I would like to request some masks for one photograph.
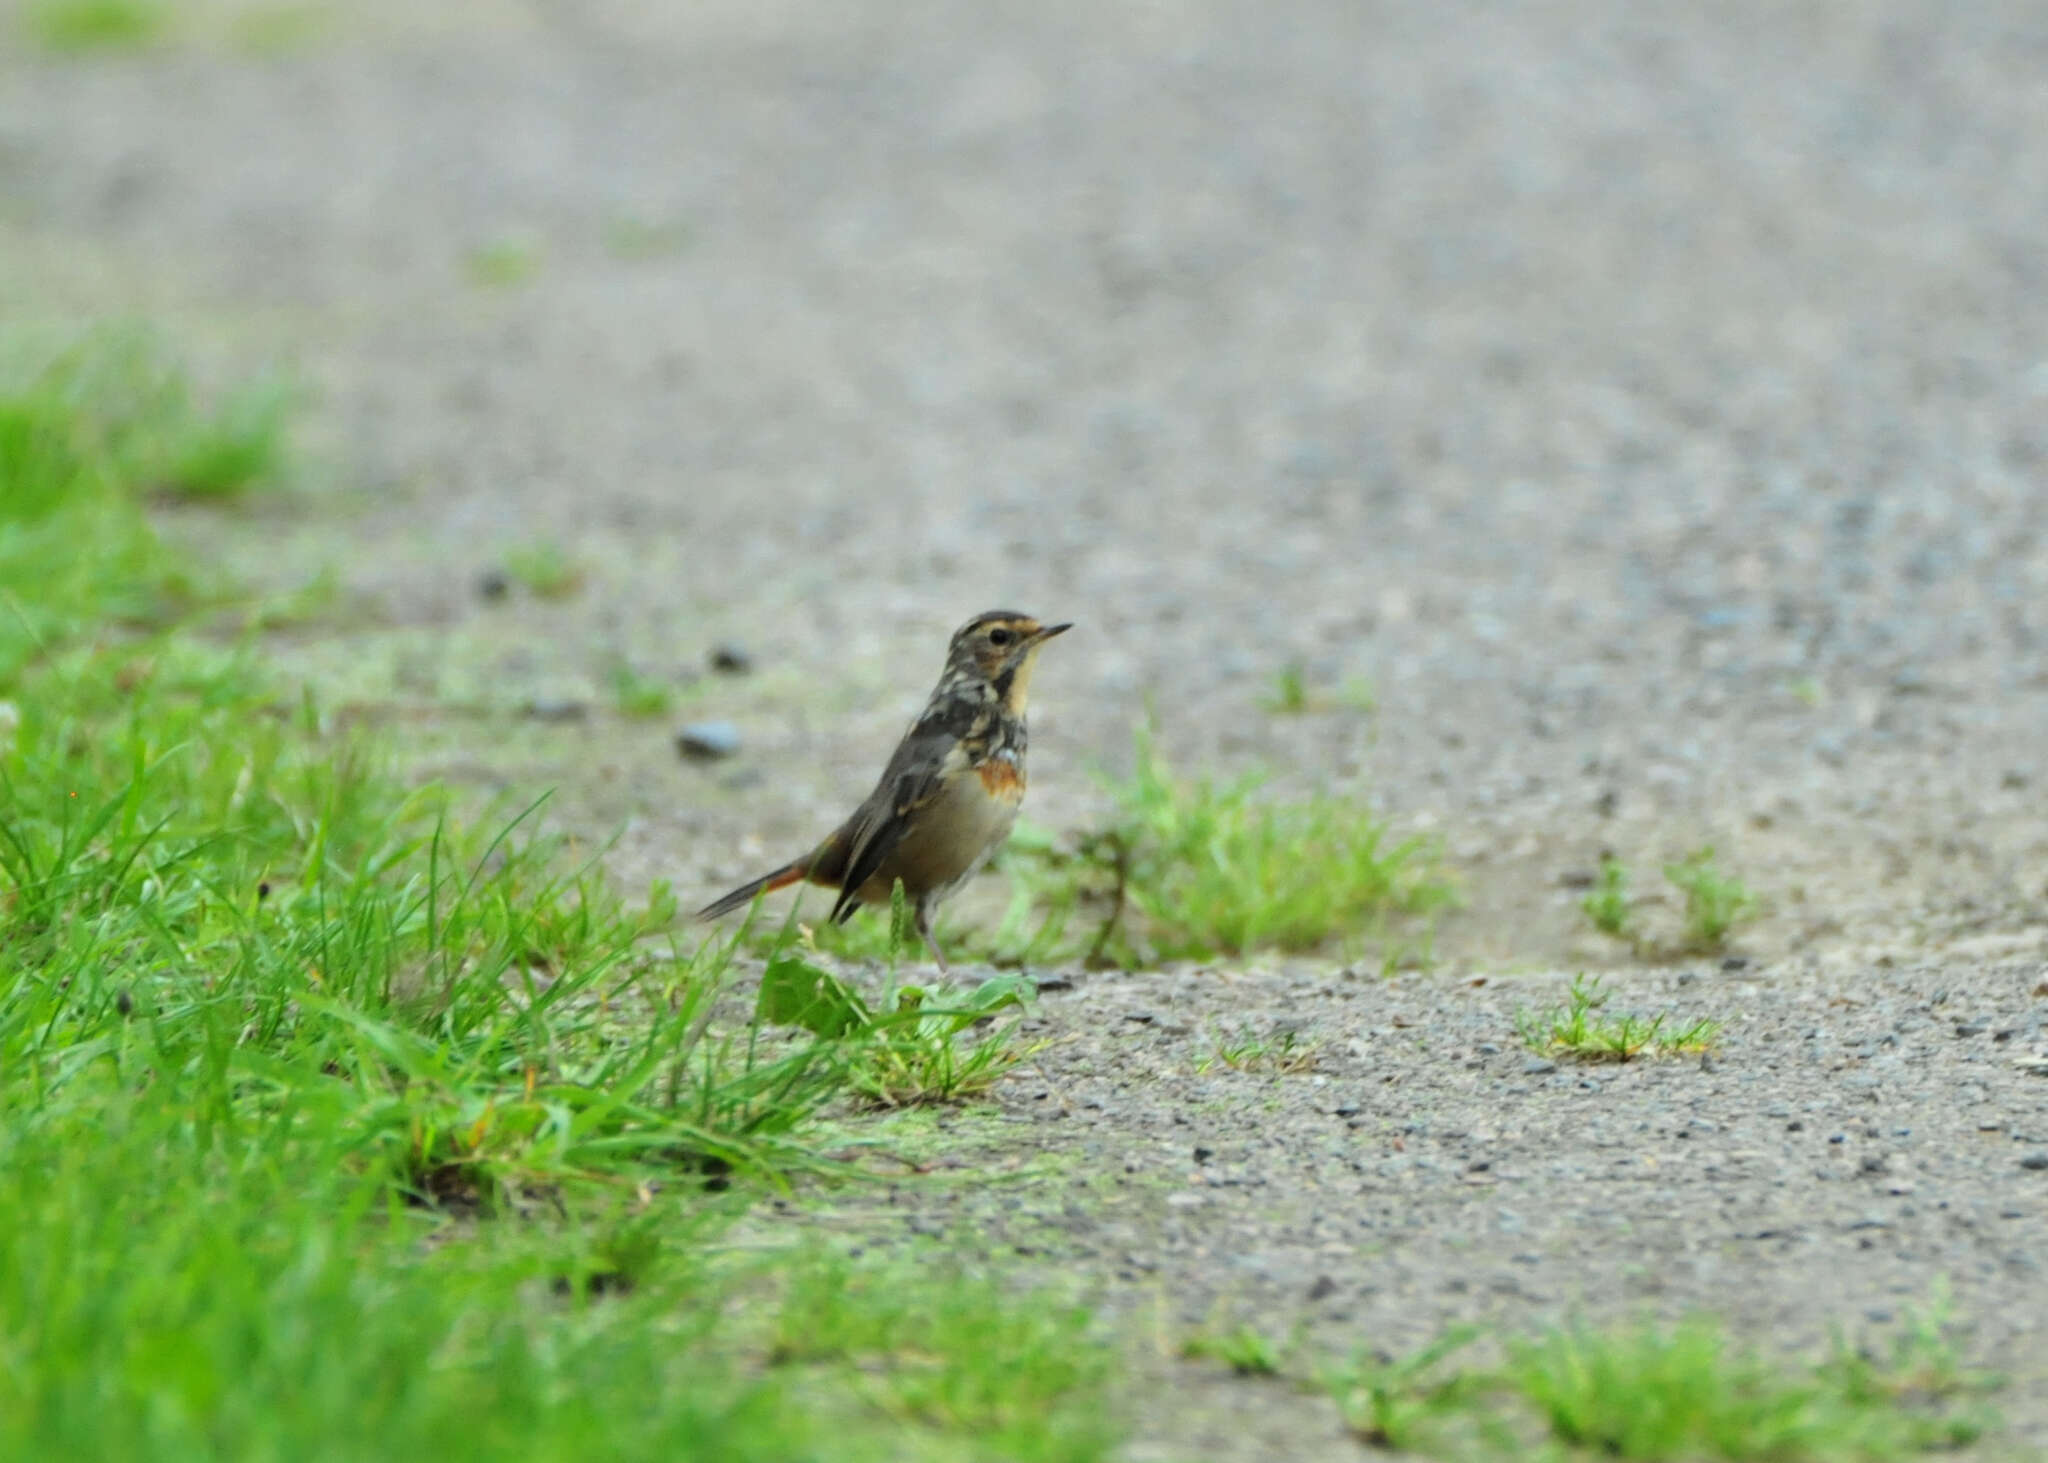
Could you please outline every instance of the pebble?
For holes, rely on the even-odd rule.
[[[753,659],[746,647],[736,642],[727,641],[718,644],[710,651],[709,664],[714,671],[731,674],[744,674],[753,670]]]
[[[738,728],[729,721],[708,721],[686,724],[676,733],[676,746],[683,757],[698,760],[713,760],[732,756],[740,750],[741,738]]]
[[[576,699],[564,697],[535,697],[528,701],[524,709],[525,715],[530,719],[547,722],[565,722],[582,720],[587,716],[589,708],[586,702]]]
[[[1527,1060],[1522,1069],[1524,1075],[1543,1075],[1555,1072],[1558,1065],[1553,1061],[1538,1057]]]
[[[502,569],[487,569],[479,575],[476,581],[476,592],[480,598],[488,602],[502,601],[508,594],[510,589],[510,579]]]
[[[2032,1171],[2048,1171],[2048,1151],[2025,1154],[2019,1161],[2020,1167],[2025,1170]]]

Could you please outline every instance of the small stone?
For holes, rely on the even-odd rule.
[[[736,642],[720,642],[710,651],[709,662],[714,671],[730,674],[745,674],[753,669],[752,657],[746,647]]]
[[[1525,1062],[1522,1071],[1524,1075],[1543,1075],[1555,1072],[1558,1064],[1548,1059],[1539,1057],[1532,1057]]]
[[[1204,1164],[1214,1157],[1214,1150],[1205,1146],[1196,1145],[1192,1150],[1193,1161],[1197,1164]]]
[[[2019,1161],[2020,1167],[2025,1170],[2032,1171],[2048,1171],[2048,1151],[2025,1154]]]
[[[476,594],[488,603],[502,600],[509,594],[510,582],[508,575],[501,569],[493,568],[481,572],[476,581]]]
[[[1489,1042],[1482,1042],[1477,1047],[1478,1054],[1485,1056],[1497,1055],[1500,1049],[1497,1044]]]
[[[1748,968],[1752,962],[1750,958],[1745,956],[1727,956],[1721,962],[1721,969],[1725,972],[1737,972]]]
[[[741,739],[738,727],[727,721],[709,721],[686,724],[676,733],[676,745],[682,756],[696,760],[712,760],[732,756],[740,750]]]
[[[2032,779],[2027,771],[2015,768],[2005,770],[2001,777],[2001,787],[2008,790],[2019,790],[2027,787]]]
[[[1982,1034],[1988,1029],[1986,1023],[1980,1021],[1958,1022],[1954,1028],[1955,1037],[1962,1038],[1974,1037]]]
[[[1309,1303],[1320,1302],[1338,1291],[1338,1285],[1328,1275],[1319,1275],[1308,1290],[1306,1298]]]
[[[1144,1025],[1150,1025],[1156,1021],[1156,1017],[1152,1012],[1137,1011],[1125,1013],[1123,1019],[1128,1022]]]
[[[528,718],[539,721],[559,723],[583,720],[588,715],[589,705],[582,700],[566,697],[537,696],[527,702],[524,711]]]

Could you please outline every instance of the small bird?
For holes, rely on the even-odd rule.
[[[808,853],[739,887],[699,911],[699,920],[717,919],[766,893],[803,881],[839,890],[830,918],[841,924],[864,903],[888,904],[899,880],[914,909],[916,926],[943,973],[948,967],[931,929],[935,908],[983,866],[1009,835],[1025,793],[1026,697],[1037,655],[1046,642],[1072,627],[1067,623],[1047,625],[1017,611],[991,610],[968,621],[951,637],[944,671],[926,706],[899,744],[872,792],[847,820]]]

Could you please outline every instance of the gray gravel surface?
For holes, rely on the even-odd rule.
[[[1466,891],[1431,970],[1385,984],[1321,964],[1080,976],[1036,1017],[1055,1045],[962,1133],[1077,1176],[1018,1209],[960,1185],[804,1201],[871,1239],[917,1218],[1083,1280],[1117,1316],[1199,1319],[1222,1301],[1340,1340],[1420,1341],[1459,1315],[1530,1326],[1571,1312],[1714,1308],[1765,1342],[1798,1348],[1952,1284],[1973,1356],[2011,1369],[2015,1447],[2048,1450],[2048,1172],[2048,1080],[2015,1060],[2043,1048],[2048,909],[2048,10],[2035,3],[1413,4],[480,4],[348,7],[282,51],[238,51],[230,4],[202,6],[160,51],[66,62],[36,55],[0,10],[0,298],[15,319],[109,310],[164,318],[223,371],[284,357],[318,393],[309,442],[333,488],[292,510],[171,525],[243,574],[288,585],[332,564],[344,612],[280,650],[360,715],[401,720],[416,771],[527,795],[551,784],[571,828],[619,840],[618,871],[707,893],[822,831],[865,790],[960,618],[996,603],[1077,621],[1038,676],[1031,816],[1057,829],[1085,825],[1148,702],[1172,759],[1361,796],[1442,837]],[[1657,862],[1709,841],[1767,900],[1734,969],[1636,966],[1584,930],[1572,884],[1612,848],[1651,885]],[[1327,1409],[1150,1356],[1133,1458],[1342,1457]],[[1629,1003],[1728,1021],[1712,1061],[1530,1071],[1513,1011],[1557,999],[1574,968],[1603,968]],[[1285,1020],[1318,1034],[1322,1070],[1281,1080],[1194,1072],[1204,1029]],[[554,542],[587,567],[579,595],[544,601],[497,577],[509,548]],[[611,716],[609,675],[623,661],[678,688],[669,722]],[[1278,718],[1260,702],[1291,662],[1331,708]],[[685,722],[729,723],[733,756],[685,764],[672,737]],[[527,261],[529,279],[490,288],[472,261],[492,249]],[[702,673],[727,642],[745,645],[749,675]],[[1377,693],[1371,716],[1331,693],[1360,679]]]

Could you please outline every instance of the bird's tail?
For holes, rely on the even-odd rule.
[[[697,911],[695,918],[701,921],[714,920],[749,904],[760,894],[781,889],[807,878],[807,860],[797,860],[742,885]]]

